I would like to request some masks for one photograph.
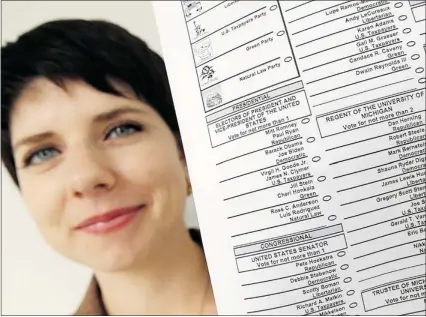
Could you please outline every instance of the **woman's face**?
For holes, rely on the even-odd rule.
[[[67,81],[65,90],[45,79],[35,79],[19,97],[14,106],[11,119],[11,137],[20,188],[25,202],[45,239],[55,249],[67,257],[98,270],[111,271],[128,268],[138,260],[155,251],[155,244],[183,224],[182,214],[186,197],[186,166],[173,134],[167,125],[154,109],[139,100],[123,85],[114,85],[126,94],[126,98],[103,93],[80,81]]]

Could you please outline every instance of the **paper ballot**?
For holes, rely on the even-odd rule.
[[[194,191],[194,197],[219,314],[314,315],[425,315],[425,205],[426,199],[425,176],[425,1],[159,1],[154,3],[157,23]]]

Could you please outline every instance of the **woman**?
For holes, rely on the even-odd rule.
[[[93,269],[94,275],[88,291],[80,307],[76,310],[76,315],[215,314],[216,310],[211,285],[198,231],[186,229],[183,218],[185,200],[191,189],[169,86],[163,60],[142,41],[118,26],[102,21],[64,20],[46,23],[20,36],[17,41],[2,48],[2,160],[19,189],[32,216],[48,244],[65,256]]]

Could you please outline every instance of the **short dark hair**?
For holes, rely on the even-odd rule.
[[[62,87],[65,79],[80,79],[100,91],[117,95],[121,95],[112,85],[111,78],[121,81],[129,85],[140,99],[145,101],[155,109],[162,117],[175,135],[179,137],[179,130],[163,58],[149,48],[145,42],[119,26],[105,21],[93,20],[58,20],[43,24],[23,34],[14,42],[6,44],[1,50],[2,59],[1,68],[1,113],[2,117],[1,128],[1,157],[15,184],[19,186],[12,150],[10,136],[10,116],[13,105],[17,98],[30,82],[36,78],[43,77]]]

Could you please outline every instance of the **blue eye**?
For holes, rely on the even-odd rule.
[[[54,148],[45,148],[35,152],[28,156],[25,160],[25,166],[27,166],[35,164],[39,164],[59,154],[58,150]]]
[[[135,124],[131,124],[127,123],[129,124],[123,124],[115,127],[108,132],[107,137],[108,138],[118,138],[123,137],[142,131],[142,127],[139,125]]]

